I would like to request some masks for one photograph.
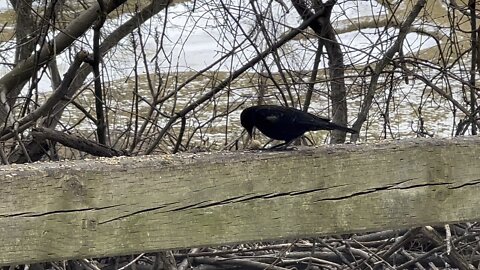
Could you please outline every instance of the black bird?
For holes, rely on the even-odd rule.
[[[254,126],[258,129],[265,135],[272,139],[285,141],[285,142],[271,148],[276,148],[281,146],[286,147],[294,140],[308,131],[323,130],[339,130],[351,133],[357,133],[355,130],[330,122],[330,119],[317,116],[307,112],[293,108],[274,105],[260,105],[245,108],[241,114],[241,124],[247,131],[251,138]]]

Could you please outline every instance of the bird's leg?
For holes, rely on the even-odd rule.
[[[276,150],[280,151],[285,150],[293,150],[296,148],[287,149],[287,148],[295,139],[293,140],[287,141],[283,143],[273,146],[268,150]]]

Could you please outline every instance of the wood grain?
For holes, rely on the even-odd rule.
[[[390,229],[476,220],[480,220],[480,137],[450,139],[418,139],[367,145],[344,145],[303,148],[295,151],[271,152],[236,152],[153,156],[5,166],[0,169],[0,265],[125,254],[200,246],[214,246],[233,243]]]

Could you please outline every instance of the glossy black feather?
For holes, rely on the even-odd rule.
[[[355,130],[330,122],[330,119],[321,117],[293,108],[274,105],[260,105],[258,106],[254,106],[244,109],[241,114],[241,124],[251,136],[254,127],[260,130],[265,135],[276,140],[282,140],[287,143],[299,137],[308,131],[323,130],[340,130],[352,133],[356,133]]]

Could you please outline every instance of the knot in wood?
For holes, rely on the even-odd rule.
[[[93,219],[83,219],[82,222],[82,229],[89,230],[95,230],[97,226],[98,223],[97,220]]]
[[[78,178],[79,177],[68,177],[65,181],[63,185],[65,189],[65,192],[71,193],[73,195],[78,197],[87,195],[86,194],[86,191],[83,184],[82,184]]]

